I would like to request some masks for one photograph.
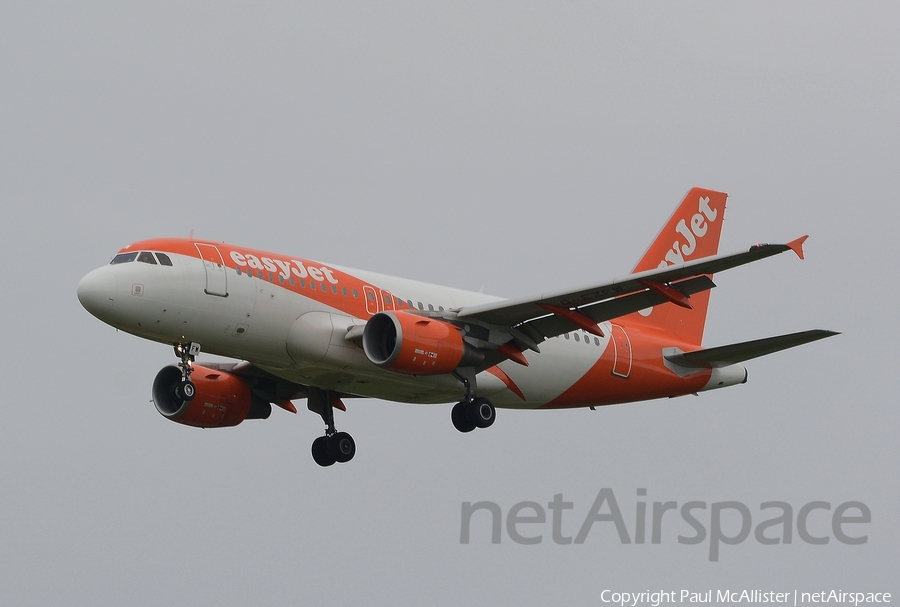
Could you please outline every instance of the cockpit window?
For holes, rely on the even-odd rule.
[[[168,255],[161,253],[155,253],[161,265],[168,266],[173,266],[172,262]]]
[[[130,252],[116,255],[111,261],[109,265],[112,265],[131,262],[135,260],[138,254],[137,252]]]
[[[140,262],[156,265],[157,262],[152,253],[148,252],[142,252],[137,256],[137,261]]]

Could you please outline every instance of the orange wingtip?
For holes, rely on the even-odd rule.
[[[804,243],[808,238],[808,235],[805,235],[786,244],[787,247],[796,253],[801,260],[805,259],[804,254],[802,247]]]

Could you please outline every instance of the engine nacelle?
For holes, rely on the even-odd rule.
[[[381,312],[372,316],[365,325],[362,342],[365,354],[373,364],[392,371],[413,375],[433,375],[450,373],[460,366],[474,366],[483,361],[483,354],[464,342],[458,328],[444,321],[403,312]]]
[[[271,404],[252,395],[249,385],[244,380],[233,374],[208,368],[194,364],[191,379],[196,389],[194,399],[187,401],[176,397],[175,387],[181,382],[181,370],[175,366],[167,366],[160,370],[154,381],[152,389],[152,399],[158,411],[166,418],[179,423],[191,426],[205,428],[236,426],[246,419],[267,419],[271,413]]]

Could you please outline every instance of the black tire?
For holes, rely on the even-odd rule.
[[[178,400],[187,402],[193,399],[196,394],[196,389],[193,383],[188,380],[183,382],[180,381],[174,385],[173,390],[175,398]]]
[[[196,387],[190,380],[186,380],[180,385],[180,389],[183,399],[187,401],[191,401],[196,395]]]
[[[470,418],[466,404],[461,402],[454,405],[451,411],[451,420],[455,428],[459,431],[463,433],[471,432],[475,429],[476,425]]]
[[[329,439],[325,436],[320,436],[313,441],[311,450],[314,461],[319,465],[323,467],[327,467],[333,465],[336,460],[331,454],[329,448]]]
[[[468,405],[467,412],[469,417],[478,428],[486,428],[492,425],[496,418],[496,412],[495,408],[489,399],[482,397],[477,397]]]
[[[354,457],[356,450],[355,442],[351,435],[345,432],[338,432],[328,439],[328,446],[330,455],[337,463],[344,463],[348,462]]]

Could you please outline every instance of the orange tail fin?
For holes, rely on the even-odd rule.
[[[693,187],[688,193],[636,266],[633,273],[679,264],[717,254],[727,197],[726,193]],[[656,329],[670,332],[682,340],[700,346],[702,339],[708,306],[710,291],[704,291],[690,297],[691,309],[665,303],[629,316],[629,321]]]

